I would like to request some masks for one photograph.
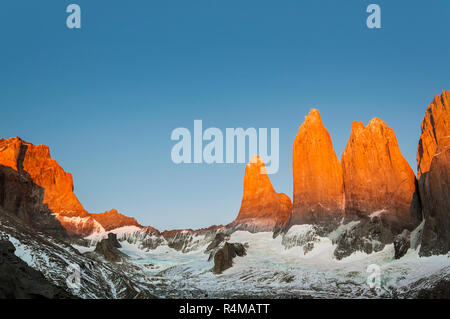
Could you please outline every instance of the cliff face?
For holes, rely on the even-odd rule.
[[[346,217],[371,217],[378,216],[398,225],[399,231],[403,228],[414,228],[420,220],[420,202],[418,196],[417,183],[414,173],[400,151],[394,132],[381,120],[375,117],[366,127],[361,123],[354,122],[349,141],[343,153],[342,158],[343,175],[345,188],[345,211]]]
[[[0,215],[6,215],[20,220],[24,223],[29,225],[40,231],[44,232],[59,238],[67,238],[66,232],[49,209],[47,205],[43,203],[44,193],[43,188],[35,184],[26,172],[19,172],[10,167],[0,165]]]
[[[51,158],[48,146],[44,145],[40,145],[36,146],[30,143],[24,141],[19,138],[12,138],[8,140],[0,139],[0,164],[10,167],[18,171],[24,171],[28,173],[34,182],[45,190],[43,200],[54,213],[61,214],[68,216],[89,216],[78,200],[73,192],[73,184],[72,175],[64,171],[55,160]]]
[[[276,226],[280,226],[285,223],[292,209],[291,201],[288,195],[276,193],[267,175],[264,163],[262,159],[255,155],[247,165],[245,171],[243,196],[240,210],[238,216],[231,226],[238,229],[253,231],[272,231]]]
[[[344,210],[344,188],[341,164],[335,153],[329,133],[323,125],[319,111],[312,109],[301,126],[295,139],[293,147],[293,183],[294,187],[293,196],[293,210],[289,222],[290,225],[297,224],[318,223],[332,221],[337,221],[342,218]]]
[[[435,254],[444,254],[450,251],[450,91],[444,91],[441,96],[436,96],[432,104],[428,106],[425,116],[422,123],[422,132],[419,143],[417,156],[419,179],[419,186],[423,209],[423,214],[425,221],[422,238],[420,254],[427,256]]]

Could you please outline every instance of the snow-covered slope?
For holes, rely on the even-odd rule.
[[[123,242],[120,250],[133,258],[130,262],[139,267],[144,277],[148,278],[155,287],[153,293],[158,296],[167,297],[262,297],[277,298],[284,297],[371,298],[414,297],[420,289],[431,287],[439,280],[450,279],[450,256],[436,256],[424,258],[419,257],[417,251],[411,249],[401,260],[394,260],[394,245],[388,245],[380,252],[369,254],[358,252],[338,261],[333,254],[335,247],[332,238],[317,236],[311,226],[298,226],[283,237],[279,236],[274,239],[272,232],[250,233],[244,230],[232,233],[229,242],[248,243],[247,255],[243,257],[235,257],[233,266],[220,275],[215,275],[210,272],[214,261],[208,261],[208,255],[204,253],[206,245],[184,254],[165,245],[160,246],[153,250],[141,250],[138,244]],[[369,265],[379,266],[381,288],[372,290],[367,283]]]
[[[150,298],[152,287],[144,281],[134,280],[120,268],[132,269],[132,266],[120,265],[114,265],[84,256],[70,245],[29,227],[21,221],[5,215],[0,214],[0,237],[8,239],[16,249],[15,254],[34,269],[39,271],[51,282],[65,289],[74,295],[83,298]],[[75,287],[67,284],[67,280],[73,272],[75,267],[80,268],[80,287]],[[68,270],[68,266],[74,267]]]

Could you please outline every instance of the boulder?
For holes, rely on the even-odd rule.
[[[128,257],[117,248],[121,248],[121,246],[117,239],[117,234],[109,233],[107,238],[105,238],[98,242],[94,251],[96,254],[101,255],[105,260],[113,262],[118,262]]]
[[[386,226],[380,217],[366,218],[368,217],[362,217],[357,221],[353,221],[342,227],[344,230],[339,233],[333,240],[336,245],[334,256],[339,260],[349,256],[356,251],[362,251],[368,254],[380,251],[385,247],[385,245],[393,242],[394,235],[389,227]]]
[[[211,271],[215,274],[220,274],[227,269],[231,268],[233,264],[233,259],[237,256],[242,257],[246,255],[246,248],[244,244],[238,243],[230,243],[226,242],[222,248],[215,252],[214,259],[214,266]]]
[[[407,230],[405,230],[400,234],[394,237],[394,246],[395,254],[394,259],[399,259],[404,256],[407,252],[411,245],[411,237],[410,239],[411,233]]]

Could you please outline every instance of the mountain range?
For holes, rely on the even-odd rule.
[[[446,293],[450,296],[450,263],[448,255],[450,248],[450,91],[443,91],[427,108],[421,126],[421,133],[417,153],[417,177],[401,153],[394,131],[382,119],[374,118],[367,125],[354,121],[347,145],[340,159],[336,156],[331,138],[322,121],[319,110],[312,109],[301,124],[293,144],[293,198],[276,192],[267,174],[263,160],[256,153],[245,168],[241,206],[235,220],[224,226],[220,225],[198,230],[189,229],[160,231],[150,226],[142,226],[136,219],[124,215],[113,209],[100,213],[89,213],[75,195],[72,175],[66,171],[51,157],[49,147],[44,145],[34,145],[19,138],[0,139],[0,217],[1,253],[6,263],[0,263],[0,297],[29,297],[38,296],[52,298],[80,297],[85,298],[151,298],[161,296],[182,297],[172,285],[154,282],[163,275],[174,278],[185,271],[176,267],[160,267],[157,260],[141,263],[132,262],[144,251],[147,257],[164,249],[176,252],[179,259],[197,256],[210,267],[214,263],[213,272],[217,276],[230,270],[236,260],[251,260],[254,247],[247,242],[231,242],[246,233],[253,238],[269,233],[273,242],[280,241],[284,249],[302,247],[302,256],[320,249],[324,242],[330,241],[332,258],[338,262],[362,252],[368,256],[386,251],[387,247],[393,247],[391,259],[399,260],[410,251],[416,251],[420,260],[447,255],[437,275],[418,278],[408,291],[403,291],[405,297],[425,296],[435,293],[433,289],[444,285]],[[67,288],[64,268],[70,264],[81,265],[86,284],[79,289]],[[142,265],[157,268],[159,272],[146,275]],[[19,282],[28,282],[34,288],[31,295]],[[277,279],[289,283],[290,274],[285,274]],[[420,285],[417,280],[423,280],[428,285]],[[336,293],[323,287],[333,297]],[[263,296],[274,297],[269,292]]]

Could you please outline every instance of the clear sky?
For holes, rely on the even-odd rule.
[[[353,120],[366,122],[378,116],[394,129],[402,152],[414,170],[421,121],[427,105],[444,89],[450,89],[450,2],[446,0],[417,1],[311,0],[206,0],[114,1],[70,0],[38,1],[4,0],[0,6],[0,77],[1,137],[19,136],[35,144],[49,144],[52,156],[74,177],[75,193],[88,211],[96,213],[115,208],[145,224],[162,229],[203,227],[231,222],[239,212],[245,164],[215,165],[174,165],[169,154],[174,143],[170,138],[172,130],[178,127],[193,128],[193,119],[203,119],[203,127],[257,127],[280,128],[280,171],[270,177],[276,190],[292,196],[292,146],[297,130],[311,107],[321,110],[323,121],[330,133],[339,159],[348,140]],[[66,27],[66,6],[71,3],[80,4],[82,12],[82,30],[71,30]],[[366,28],[366,8],[371,2],[381,5],[382,29],[376,30]]]

